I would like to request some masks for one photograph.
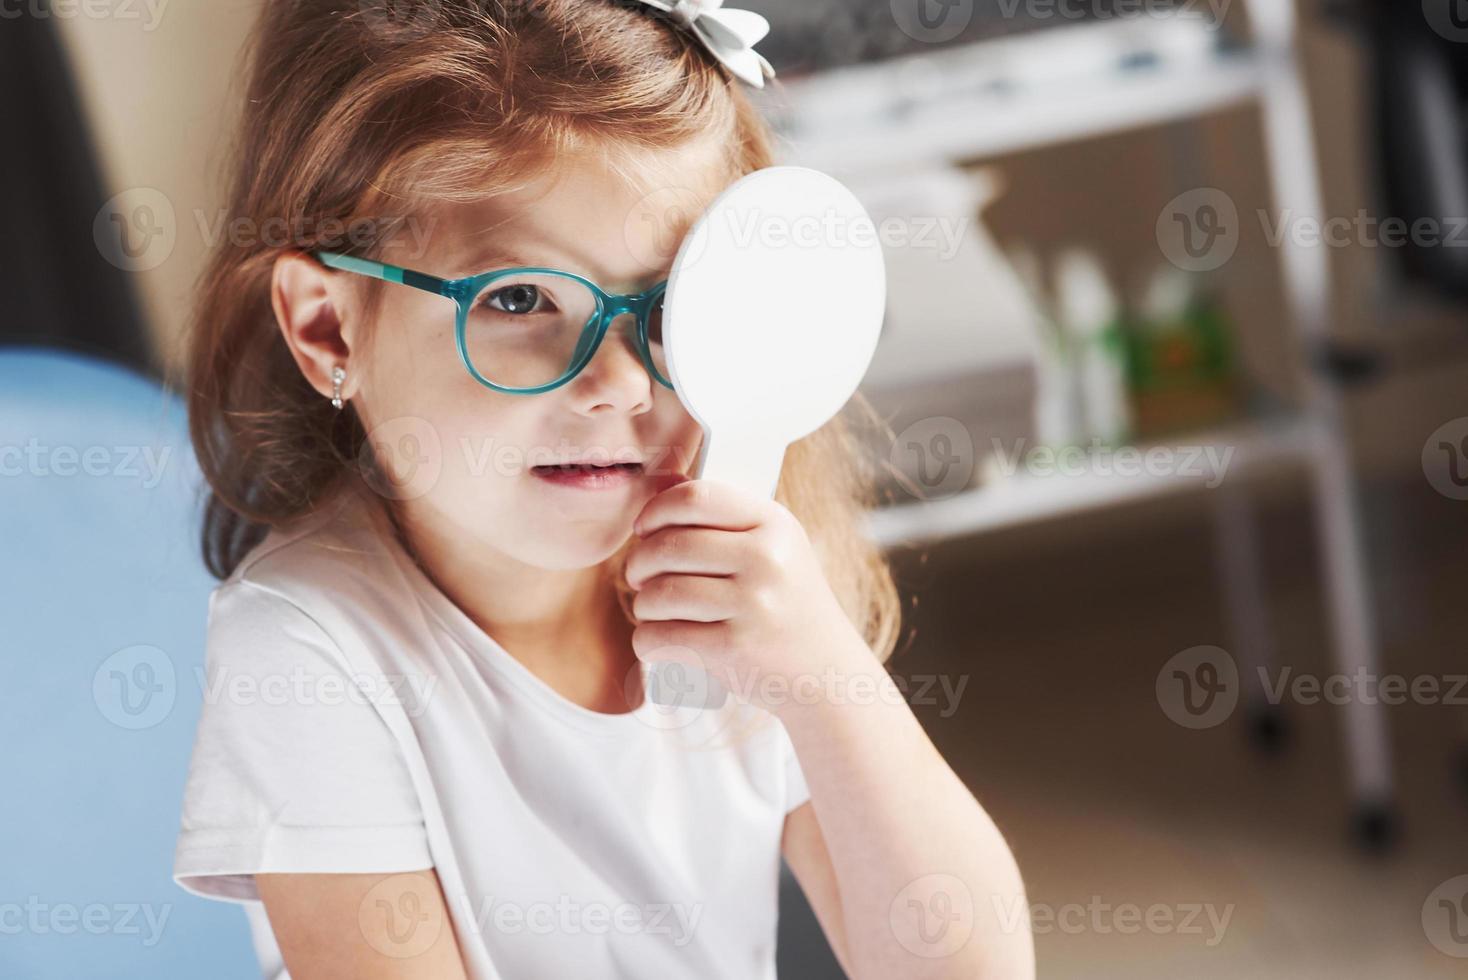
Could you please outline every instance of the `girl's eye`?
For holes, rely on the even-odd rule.
[[[492,291],[485,301],[491,309],[517,315],[523,315],[536,312],[549,312],[553,307],[548,298],[538,286],[530,284],[515,284]]]

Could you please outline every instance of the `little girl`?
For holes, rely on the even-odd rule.
[[[693,216],[735,178],[772,163],[770,137],[742,89],[760,58],[734,43],[752,15],[699,4],[564,0],[272,0],[248,44],[248,85],[228,196],[233,226],[262,229],[213,253],[195,310],[189,398],[193,441],[210,486],[203,547],[219,584],[210,599],[204,705],[188,779],[174,877],[193,893],[247,903],[267,976],[369,978],[773,978],[780,856],[791,866],[844,969],[853,977],[1030,978],[1033,949],[1023,886],[1003,837],[929,741],[883,666],[898,637],[899,599],[884,561],[862,534],[862,510],[874,502],[859,443],[841,418],[789,449],[775,501],[686,476],[702,435],[672,389],[662,351],[659,302],[672,257]],[[733,693],[721,706],[661,706],[645,694],[644,666],[658,661],[697,666]]]

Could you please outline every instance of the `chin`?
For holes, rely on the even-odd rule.
[[[586,524],[567,524],[538,538],[538,542],[526,556],[527,563],[550,570],[567,571],[592,567],[602,564],[618,553],[633,535],[630,518],[602,528],[596,528]]]

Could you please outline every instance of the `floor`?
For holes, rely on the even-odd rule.
[[[956,710],[944,703],[917,709],[931,736],[1005,832],[1024,872],[1036,928],[1039,975],[1047,980],[1273,980],[1466,977],[1468,958],[1468,919],[1449,924],[1433,889],[1468,870],[1468,798],[1456,764],[1468,725],[1468,706],[1418,705],[1389,708],[1403,833],[1395,850],[1371,857],[1352,838],[1335,706],[1290,705],[1286,738],[1278,753],[1261,751],[1241,710],[1219,727],[1196,731],[1172,723],[1159,707],[1155,684],[1160,667],[1175,653],[1202,644],[1230,644],[1217,603],[1206,500],[1190,499],[1109,515],[1102,520],[952,542],[897,559],[903,591],[919,595],[912,646],[895,661],[897,673],[969,675]],[[1468,505],[1440,499],[1420,479],[1367,490],[1368,549],[1377,578],[1385,674],[1468,674],[1464,648]],[[1261,506],[1260,523],[1280,665],[1323,676],[1331,670],[1322,599],[1315,579],[1313,526],[1298,487],[1286,487]],[[782,908],[782,975],[803,978],[840,977],[825,951],[801,947],[812,925],[794,893]],[[1155,919],[1130,919],[1127,902]]]

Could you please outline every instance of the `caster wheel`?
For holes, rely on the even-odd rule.
[[[1277,756],[1284,752],[1292,738],[1293,731],[1284,713],[1278,706],[1269,705],[1252,710],[1248,721],[1250,740],[1258,751],[1269,756]]]
[[[1358,849],[1366,853],[1376,855],[1384,854],[1394,850],[1401,837],[1401,821],[1395,805],[1389,802],[1371,801],[1357,804],[1351,820],[1351,835]]]

